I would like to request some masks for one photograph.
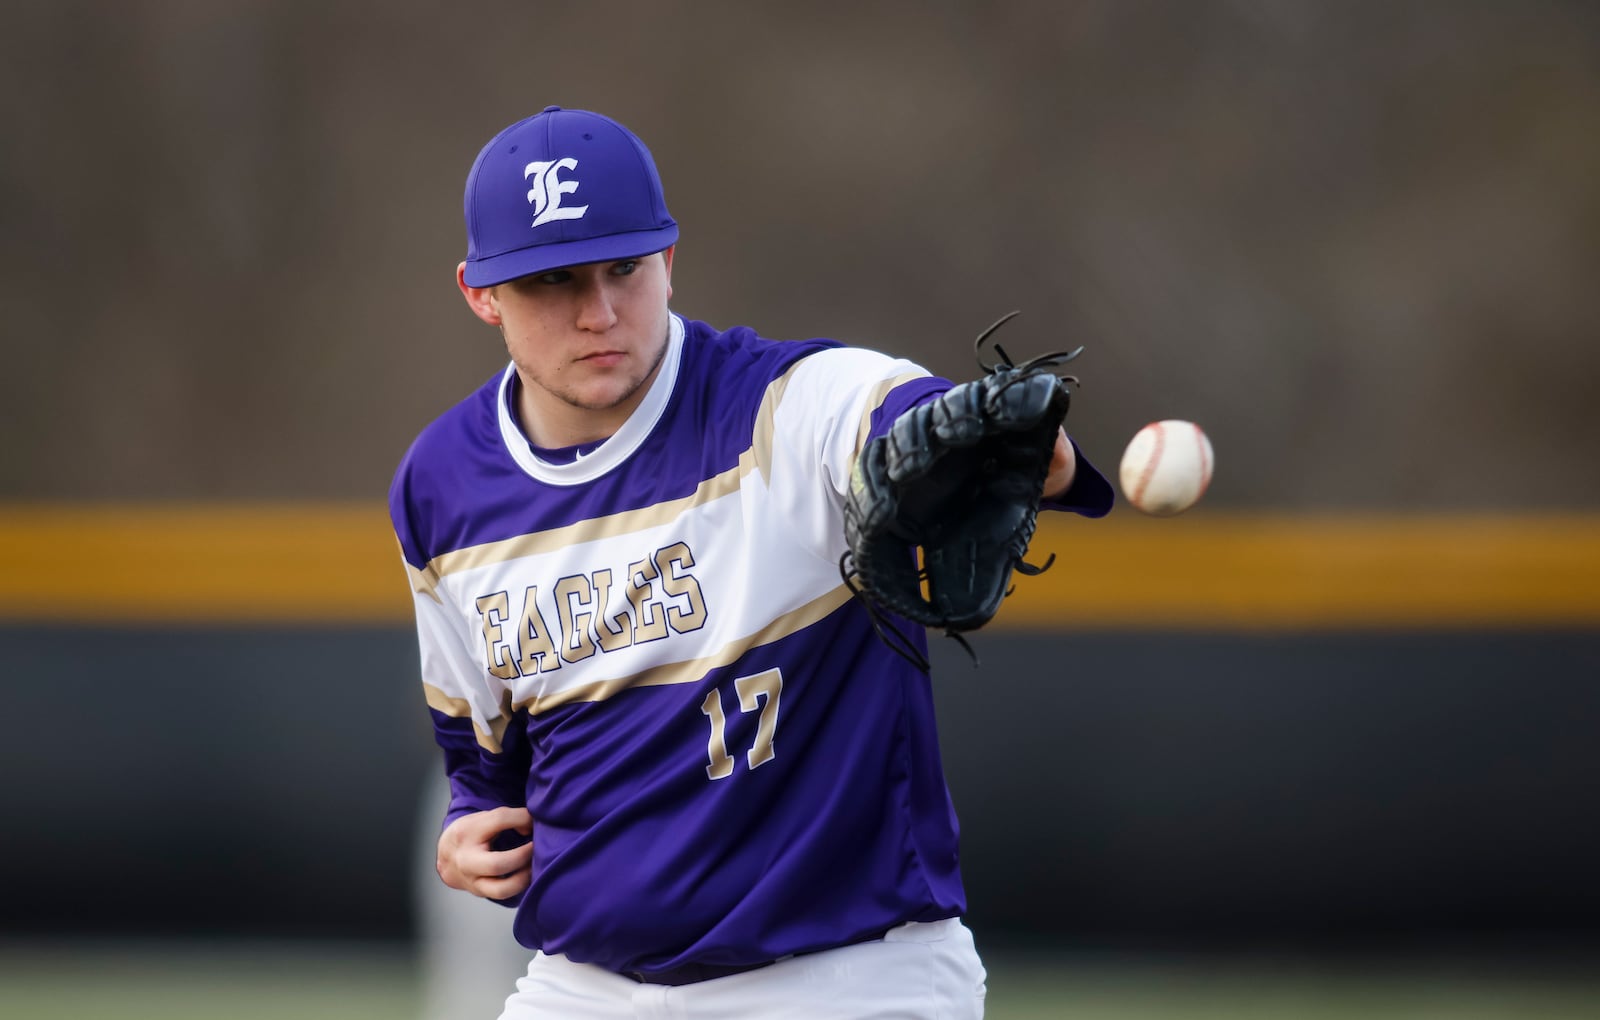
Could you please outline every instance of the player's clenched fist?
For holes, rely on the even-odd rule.
[[[526,836],[531,834],[531,815],[525,808],[502,807],[462,816],[448,825],[440,835],[435,868],[446,885],[489,899],[502,900],[517,896],[528,888],[531,880],[531,841],[508,850],[494,850],[492,843],[501,833],[510,831]]]

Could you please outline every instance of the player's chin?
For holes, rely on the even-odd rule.
[[[571,403],[588,410],[607,410],[623,403],[637,391],[642,383],[636,374],[619,372],[603,372],[595,374],[573,390]]]

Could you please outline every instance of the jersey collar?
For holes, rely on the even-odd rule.
[[[592,452],[569,464],[555,464],[540,459],[533,451],[510,411],[511,388],[516,377],[515,364],[508,365],[502,377],[496,403],[501,436],[507,451],[525,473],[544,484],[570,486],[593,481],[626,461],[650,434],[664,411],[673,391],[679,369],[684,335],[684,324],[679,316],[670,313],[668,342],[660,370],[643,400],[618,431]]]

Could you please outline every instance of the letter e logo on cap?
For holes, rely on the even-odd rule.
[[[532,179],[532,186],[527,193],[527,199],[533,205],[535,213],[531,226],[536,227],[555,220],[579,219],[587,212],[588,205],[576,207],[562,207],[560,196],[573,193],[580,186],[577,180],[561,181],[557,176],[558,170],[576,170],[577,160],[570,157],[554,161],[538,161],[527,164],[524,171],[524,179]]]

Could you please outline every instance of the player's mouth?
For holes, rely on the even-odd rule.
[[[578,358],[579,362],[592,367],[603,368],[615,367],[623,362],[628,357],[624,351],[600,351]]]

